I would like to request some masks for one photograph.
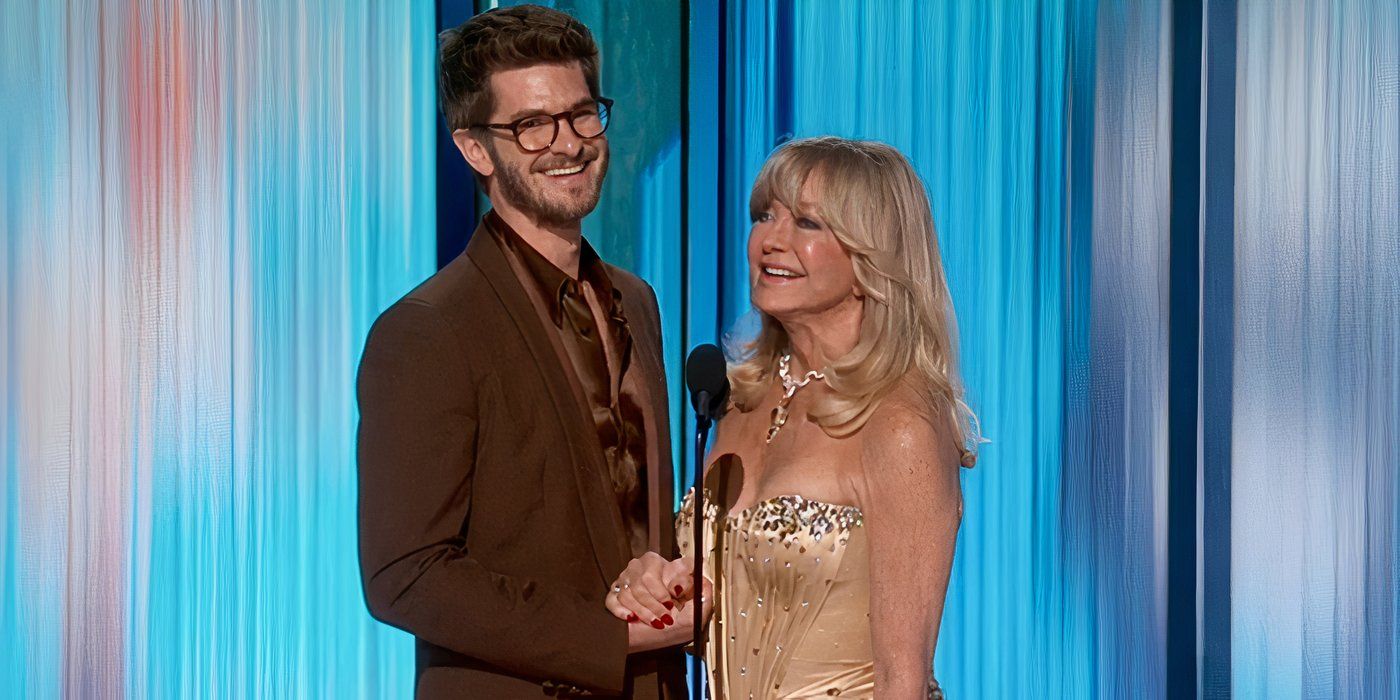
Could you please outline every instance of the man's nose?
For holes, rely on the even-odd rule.
[[[557,120],[558,133],[550,149],[552,153],[573,157],[578,155],[581,149],[583,139],[575,132],[568,118],[561,118]]]

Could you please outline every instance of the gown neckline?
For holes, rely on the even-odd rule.
[[[782,494],[759,500],[745,508],[731,511],[724,516],[726,519],[737,520],[758,510],[765,506],[793,499],[799,501],[842,510],[848,510],[863,515],[863,511],[858,506],[847,504],[834,503],[806,497],[800,494],[791,493]],[[693,486],[687,491],[687,496],[691,501],[693,510],[694,494],[695,490]]]

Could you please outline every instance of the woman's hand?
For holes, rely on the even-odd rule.
[[[648,552],[639,558],[632,560],[612,586],[605,601],[608,608],[614,615],[629,622],[648,624],[656,629],[665,629],[678,621],[675,615],[681,612],[678,608],[694,599],[693,559],[681,558],[671,561],[654,552]],[[705,579],[701,596],[704,607],[702,611],[703,619],[708,620],[710,613],[710,582]],[[685,605],[685,617],[689,617],[691,608]]]

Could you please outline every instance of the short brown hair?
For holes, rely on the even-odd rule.
[[[485,122],[494,110],[493,97],[489,88],[490,77],[494,72],[545,63],[579,62],[592,97],[600,95],[598,50],[591,33],[584,24],[564,12],[536,5],[521,5],[494,9],[475,16],[458,27],[443,31],[439,37],[440,78],[439,85],[441,108],[449,126],[454,131]]]

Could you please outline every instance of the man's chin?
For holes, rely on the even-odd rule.
[[[558,225],[566,225],[578,222],[596,209],[597,201],[588,202],[567,203],[553,202],[546,206],[537,208],[534,214],[543,222]]]
[[[570,224],[578,222],[593,212],[596,206],[589,207],[558,212],[560,215],[554,223],[563,224]]]
[[[572,196],[555,197],[546,202],[541,212],[553,215],[547,218],[566,217],[572,219],[580,219],[593,212],[601,198],[595,193]]]

